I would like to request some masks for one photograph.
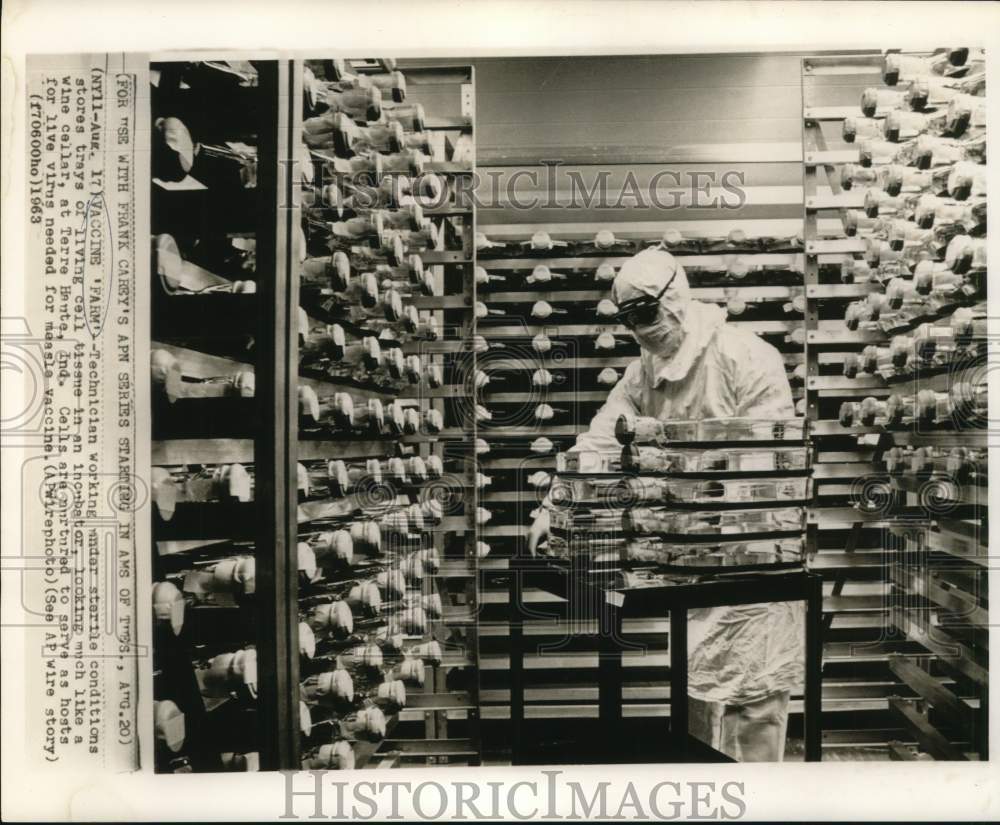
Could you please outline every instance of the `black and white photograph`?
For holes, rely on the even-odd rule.
[[[993,347],[987,280],[988,94],[997,8],[983,7],[981,34],[966,3],[946,26],[947,4],[802,4],[820,29],[826,12],[906,18],[913,27],[871,26],[857,37],[781,36],[780,5],[704,3],[707,29],[736,9],[749,20],[745,38],[710,46],[640,35],[657,4],[633,4],[636,44],[552,47],[513,44],[507,15],[491,41],[487,13],[467,45],[451,35],[476,13],[432,7],[427,31],[393,24],[358,37],[302,15],[303,42],[245,38],[230,45],[30,50],[15,89],[18,183],[3,210],[24,213],[16,255],[4,246],[4,708],[4,761],[27,759],[13,819],[224,818],[426,819],[851,817],[886,778],[877,818],[941,816],[951,781],[966,811],[997,814],[983,764],[991,760],[989,462]],[[41,791],[51,770],[88,772],[63,811]],[[842,798],[806,812],[803,794],[828,783]],[[686,21],[698,17],[695,5],[664,3]],[[933,795],[942,808],[900,809]]]
[[[972,47],[907,52],[418,60],[385,58],[151,63],[153,520],[157,769],[165,771],[473,765],[506,758],[517,764],[820,760],[965,760],[986,755],[986,300],[985,53]],[[263,493],[281,502],[285,523],[269,519]]]

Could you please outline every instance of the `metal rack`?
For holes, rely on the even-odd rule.
[[[488,282],[480,288],[480,299],[492,309],[508,312],[517,322],[500,318],[481,320],[479,328],[491,346],[482,369],[495,370],[500,380],[484,394],[498,423],[483,423],[481,431],[492,449],[479,460],[495,481],[483,499],[495,516],[481,532],[502,558],[490,563],[484,582],[484,633],[491,652],[484,660],[484,717],[514,720],[507,671],[516,667],[515,640],[505,568],[546,489],[531,487],[527,479],[538,472],[553,473],[556,451],[568,448],[606,398],[609,388],[595,381],[602,368],[613,368],[619,375],[639,352],[625,328],[601,320],[594,311],[599,301],[610,298],[611,281],[595,281],[595,272],[605,264],[616,269],[636,252],[659,243],[666,224],[648,225],[610,222],[602,227],[613,231],[617,240],[612,249],[598,248],[588,226],[511,224],[495,240],[504,246],[479,250],[479,264],[489,276],[506,279],[498,284]],[[685,225],[682,243],[671,249],[687,272],[695,299],[724,304],[746,300],[744,315],[729,320],[774,342],[782,352],[796,398],[801,396],[802,318],[790,304],[801,296],[802,247],[798,238],[732,238],[713,232],[714,221],[701,221],[694,232]],[[561,617],[557,622],[527,621],[532,641],[549,649],[544,656],[533,657],[524,694],[529,702],[528,722],[552,740],[573,736],[566,726],[601,715],[603,688],[597,619],[564,614],[557,595],[527,584],[529,605],[541,612],[555,610]],[[665,637],[669,625],[665,614],[627,620],[629,634],[637,633],[648,653],[642,667],[625,669],[623,697],[626,726],[669,715],[668,690],[659,662],[666,659]],[[541,320],[530,316],[534,301],[545,301],[571,315]],[[566,276],[565,280],[532,284],[524,281],[539,264]],[[537,367],[567,378],[562,384],[534,387],[531,376]],[[547,231],[560,246],[548,251],[530,248],[535,231]],[[536,404],[548,404],[561,412],[548,422],[531,419]],[[593,338],[603,333],[615,335],[617,344],[610,352],[594,349]],[[552,341],[552,350],[539,354],[531,340],[544,330]],[[542,436],[553,442],[552,452],[532,452],[531,443]],[[504,735],[513,750],[521,735],[509,727]],[[727,276],[727,268],[740,271],[743,280]]]
[[[479,764],[479,752],[476,614],[478,577],[474,527],[476,510],[475,428],[469,414],[467,373],[475,366],[475,352],[470,350],[474,293],[474,205],[462,196],[469,188],[461,181],[474,173],[469,145],[462,148],[465,159],[457,157],[460,146],[471,143],[474,118],[474,83],[471,67],[401,67],[407,82],[407,104],[425,102],[425,132],[431,153],[422,170],[443,180],[442,196],[423,211],[439,230],[439,247],[421,252],[424,268],[433,277],[434,295],[410,296],[410,303],[441,331],[435,340],[404,339],[400,344],[403,355],[419,357],[425,379],[431,370],[439,370],[444,382],[435,388],[425,381],[398,394],[399,401],[418,410],[422,420],[431,412],[439,415],[443,426],[439,432],[422,428],[417,434],[374,445],[355,444],[350,448],[354,457],[385,455],[402,448],[424,460],[436,456],[446,475],[413,490],[421,507],[436,506],[442,514],[429,540],[442,562],[418,581],[421,598],[441,600],[442,616],[427,623],[419,642],[439,642],[443,650],[440,661],[425,666],[422,692],[410,692],[406,705],[391,718],[385,739],[366,748],[357,763],[384,768],[417,764]],[[341,455],[347,444],[319,442],[306,447],[311,458]],[[463,675],[455,688],[451,677]],[[442,96],[450,100],[442,107]]]
[[[336,349],[337,337],[312,318],[318,304],[300,288],[303,163],[317,172],[333,153],[302,154],[304,61],[273,61],[260,64],[256,208],[244,210],[247,228],[255,227],[255,294],[187,295],[160,300],[154,310],[154,337],[183,365],[186,383],[211,381],[235,367],[254,372],[253,398],[204,397],[176,401],[169,416],[154,417],[153,466],[222,468],[240,462],[251,470],[253,500],[180,502],[167,520],[154,513],[154,534],[173,567],[205,564],[227,545],[219,540],[256,541],[256,591],[239,605],[241,621],[252,619],[259,665],[258,694],[249,709],[257,720],[231,719],[220,710],[240,703],[211,702],[210,719],[225,716],[228,730],[243,733],[239,743],[224,746],[240,752],[253,750],[260,758],[236,769],[296,768],[329,737],[348,740],[354,767],[479,762],[475,424],[471,419],[467,375],[476,367],[470,344],[475,290],[474,205],[461,196],[473,170],[474,83],[470,67],[406,70],[411,101],[426,92],[428,114],[422,125],[430,157],[422,169],[445,183],[425,215],[434,224],[435,248],[422,254],[434,295],[410,297],[420,323],[439,330],[438,341],[407,337],[384,345],[421,359],[415,384],[388,380],[384,365],[366,376],[336,365],[305,368],[299,354]],[[354,717],[361,706],[319,703],[309,712],[307,682],[324,667],[312,662],[300,630],[316,605],[345,597],[353,581],[362,581],[404,559],[391,527],[381,567],[365,558],[346,568],[338,561],[317,586],[303,578],[302,541],[316,543],[317,531],[351,523],[343,517],[358,512],[364,523],[392,515],[379,497],[390,491],[396,504],[413,496],[419,519],[421,547],[434,554],[434,568],[416,572],[389,618],[403,630],[407,646],[440,641],[441,656],[432,653],[402,709],[380,698],[372,705],[375,685],[361,685],[364,707],[385,707],[384,733],[372,736]],[[371,430],[339,430],[307,415],[300,389],[311,390],[326,412],[329,393],[348,393],[361,403],[394,401],[423,424],[390,439]],[[438,458],[444,474],[420,479],[394,475],[377,481],[375,475],[338,488],[326,462],[374,462],[379,480],[389,457]],[[358,351],[362,335],[376,335],[384,323],[343,316],[348,340],[342,340],[340,358],[349,350]],[[189,741],[211,750],[220,725],[202,725],[199,713],[188,716]],[[161,658],[171,664],[191,660],[161,623],[157,628]],[[364,76],[386,71],[379,61],[350,61],[340,65],[365,84]],[[351,638],[319,642],[323,658],[347,655]],[[424,626],[406,613],[408,604],[442,605]],[[217,755],[189,761],[196,771],[222,769]],[[253,365],[230,360],[251,341],[259,362]],[[396,648],[385,648],[395,675],[408,655]],[[200,626],[225,636],[218,611]],[[188,698],[200,696],[184,679],[173,679]],[[359,613],[366,634],[380,625]],[[441,386],[430,386],[432,372],[444,378]]]
[[[807,408],[819,446],[819,460],[842,461],[843,477],[819,489],[828,504],[813,513],[822,548],[831,538],[846,544],[845,565],[836,572],[832,593],[837,598],[853,577],[869,566],[881,574],[888,597],[873,600],[874,615],[883,617],[878,636],[867,645],[867,655],[883,663],[897,683],[885,698],[889,726],[883,735],[892,759],[936,758],[961,759],[985,752],[985,690],[987,676],[977,645],[979,629],[985,627],[985,488],[983,479],[961,484],[938,466],[914,475],[891,470],[885,459],[893,447],[988,447],[984,430],[961,430],[947,424],[836,420],[835,404],[873,398],[872,409],[892,393],[945,392],[983,367],[985,352],[943,369],[918,369],[899,376],[838,374],[865,345],[889,346],[889,336],[877,330],[850,330],[843,322],[845,303],[884,290],[879,282],[835,283],[841,262],[859,260],[869,247],[848,228],[845,211],[865,207],[865,186],[842,189],[844,164],[860,163],[859,144],[845,141],[845,119],[860,116],[860,107],[842,104],[868,87],[884,88],[880,54],[806,57],[802,62],[807,319]],[[951,618],[963,639],[955,641],[940,626]],[[826,178],[831,195],[822,196],[816,190]],[[897,335],[913,330],[913,324],[894,330]]]

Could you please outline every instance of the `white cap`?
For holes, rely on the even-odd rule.
[[[300,384],[297,391],[298,395],[299,416],[310,420],[314,422],[319,420],[319,401],[315,391],[312,387],[308,385]]]
[[[360,645],[351,649],[350,656],[357,664],[363,667],[369,667],[376,670],[382,666],[382,648],[374,644]]]
[[[353,614],[348,604],[341,599],[330,603],[319,605],[313,615],[313,626],[318,630],[329,630],[340,636],[350,636],[353,632]]]
[[[527,477],[527,482],[531,487],[541,488],[548,487],[551,481],[551,475],[543,470],[538,470]]]
[[[305,542],[299,542],[297,545],[297,566],[299,573],[303,574],[309,581],[316,581],[319,576],[315,554],[309,544]]]
[[[443,613],[443,608],[441,596],[439,593],[424,594],[421,599],[422,604],[427,616],[433,619],[438,619],[442,617]]]
[[[171,519],[175,510],[178,492],[178,487],[169,471],[162,467],[151,467],[150,484],[153,499],[161,518],[166,522]]]
[[[596,309],[596,313],[599,317],[610,318],[616,316],[618,312],[618,306],[612,301],[608,299],[601,299],[597,305]]]
[[[420,658],[406,658],[395,668],[393,672],[396,676],[400,680],[421,686],[424,684],[424,670],[425,666],[424,661]]]
[[[351,743],[343,739],[336,742],[320,746],[316,755],[311,761],[311,769],[316,770],[353,770],[355,766],[355,756]]]
[[[154,722],[156,739],[172,752],[179,752],[184,744],[186,732],[184,715],[175,703],[169,700],[154,701]]]
[[[380,739],[384,738],[386,731],[386,720],[384,715],[378,707],[372,706],[360,709],[357,714],[357,721],[359,732],[365,734],[368,738]]]
[[[255,591],[255,561],[253,557],[242,557],[238,558],[225,559],[215,564],[212,570],[212,585],[214,589],[222,591],[240,592],[251,596]]]
[[[169,623],[174,635],[179,635],[183,627],[185,604],[182,592],[171,582],[155,582],[152,589],[152,600],[154,621],[158,622]]]
[[[531,236],[530,245],[532,249],[541,250],[547,250],[552,248],[553,244],[552,240],[547,232],[541,231],[537,231]]]
[[[378,615],[381,609],[381,597],[377,586],[374,582],[371,581],[358,584],[351,588],[348,598],[353,601],[364,607],[367,613],[371,615]]]
[[[545,437],[539,437],[532,442],[530,446],[531,451],[535,453],[547,453],[552,451],[555,445],[551,440]]]
[[[398,570],[388,570],[380,573],[376,576],[376,582],[380,590],[384,592],[387,597],[400,597],[406,594],[406,580],[403,574]]]
[[[554,409],[548,404],[543,403],[536,406],[534,416],[537,420],[546,421],[552,419],[555,414]]]
[[[616,271],[612,265],[605,263],[599,266],[595,271],[595,279],[600,282],[609,282],[613,281],[616,275]]]
[[[424,564],[418,553],[414,552],[404,558],[400,566],[401,571],[408,581],[413,582],[420,582],[424,578],[425,570]]]
[[[616,241],[616,239],[612,231],[604,229],[597,232],[594,241],[595,246],[604,249],[613,246]]]
[[[528,280],[532,282],[547,282],[552,280],[553,275],[549,267],[543,264],[537,264],[534,268]]]
[[[343,669],[337,669],[318,674],[316,692],[319,697],[334,699],[349,703],[354,701],[354,687],[353,680],[349,672]]]
[[[153,349],[150,354],[151,380],[154,385],[163,385],[167,383],[167,378],[171,374],[179,371],[179,363],[174,355],[168,351],[163,349]]]
[[[317,555],[318,565],[324,567],[335,563],[341,565],[350,565],[353,560],[353,541],[348,530],[340,529],[321,534],[313,547],[313,551]]]
[[[406,703],[406,693],[404,683],[399,680],[391,680],[379,684],[377,688],[377,698],[389,701],[396,706],[400,708],[405,707]]]
[[[597,375],[597,382],[604,386],[613,386],[619,381],[620,377],[616,370],[610,367],[606,367]]]
[[[236,652],[232,660],[231,667],[234,681],[238,681],[245,685],[252,696],[256,698],[258,677],[257,668],[257,654],[255,648],[248,648]]]
[[[612,333],[605,331],[596,336],[595,341],[595,348],[599,350],[605,350],[614,349],[617,344],[617,341]]]
[[[316,639],[312,629],[305,621],[298,624],[298,635],[299,655],[311,660],[315,654],[316,646]]]
[[[423,607],[410,607],[399,612],[396,618],[403,631],[409,635],[423,635],[426,631],[428,624],[428,617]]]

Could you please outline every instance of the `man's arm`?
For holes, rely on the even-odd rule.
[[[592,419],[587,431],[578,436],[575,444],[570,451],[612,451],[620,448],[614,433],[615,423],[620,415],[627,414],[639,415],[642,395],[642,383],[641,376],[642,368],[641,359],[638,358],[628,365],[622,378],[611,390],[606,401]]]

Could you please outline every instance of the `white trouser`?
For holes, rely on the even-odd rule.
[[[784,754],[788,717],[789,691],[782,691],[755,702],[739,705],[689,698],[689,733],[719,751],[741,762],[782,762]]]

